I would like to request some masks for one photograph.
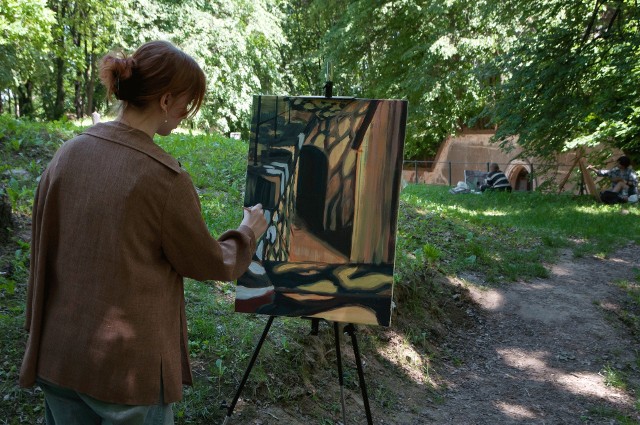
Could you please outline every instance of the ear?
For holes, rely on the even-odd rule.
[[[160,106],[163,111],[163,112],[167,113],[169,105],[171,101],[171,93],[164,93],[160,99]]]

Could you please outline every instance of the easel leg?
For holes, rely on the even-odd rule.
[[[311,330],[310,335],[317,336],[318,336],[319,328],[319,323],[320,319],[316,318],[312,318],[311,321]]]
[[[373,424],[367,393],[365,381],[363,371],[362,364],[358,347],[357,340],[355,333],[356,327],[352,324],[348,324],[343,330],[351,336],[354,353],[363,399],[368,424],[371,425]]]
[[[261,337],[254,351],[253,355],[247,368],[233,400],[227,411],[227,415],[222,425],[226,425],[231,416],[236,405],[239,399],[244,386],[245,385],[263,343],[266,337],[274,319],[274,316],[270,316],[266,324]]]
[[[346,424],[346,414],[344,392],[344,381],[342,364],[341,357],[339,326],[339,322],[334,322],[334,332],[337,362],[339,381],[342,408],[343,424],[347,425]]]

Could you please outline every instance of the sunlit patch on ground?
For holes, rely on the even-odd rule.
[[[501,356],[504,362],[514,368],[535,372],[539,372],[547,368],[546,362],[545,358],[551,355],[547,352],[527,352],[523,350],[515,349],[499,349],[498,352]]]
[[[537,416],[535,412],[528,408],[524,406],[514,404],[510,404],[505,402],[496,402],[496,407],[503,412],[507,416],[517,419],[521,420],[528,419],[535,419]]]
[[[495,210],[491,210],[493,211],[486,211],[482,214],[485,216],[504,216],[508,215],[508,212]]]
[[[479,304],[483,309],[494,311],[500,310],[505,304],[505,299],[501,291],[492,289],[484,290],[483,288],[482,290],[477,288],[472,285],[469,285],[468,289],[473,300]]]
[[[607,386],[603,377],[596,372],[580,371],[571,372],[565,371],[549,366],[547,359],[550,357],[550,353],[543,351],[529,351],[510,348],[506,349],[498,350],[498,352],[506,364],[514,368],[519,369],[528,374],[530,379],[551,382],[556,385],[571,393],[587,397],[594,397],[618,403],[628,404],[625,395],[614,392]]]
[[[415,350],[413,346],[404,340],[402,336],[394,332],[391,336],[389,343],[379,348],[378,353],[383,357],[400,369],[415,382],[423,384],[429,384],[429,377],[425,374],[425,370],[428,366],[427,362],[419,352]]]

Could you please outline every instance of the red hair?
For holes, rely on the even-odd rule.
[[[103,57],[100,63],[100,79],[106,87],[108,96],[114,95],[119,100],[123,102],[125,107],[129,104],[143,109],[153,102],[159,99],[166,93],[170,93],[176,97],[183,95],[188,95],[187,117],[192,117],[201,107],[206,90],[206,79],[203,71],[194,59],[172,44],[166,41],[152,41],[142,45],[130,57],[121,52],[112,52]]]

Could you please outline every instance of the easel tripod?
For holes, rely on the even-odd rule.
[[[275,316],[270,316],[259,340],[232,402],[230,405],[223,404],[221,407],[227,409],[227,415],[222,425],[226,425],[229,421],[256,360],[266,337],[273,322]],[[343,331],[351,336],[352,343],[363,401],[367,420],[367,424],[372,425],[373,423],[367,393],[362,364],[356,336],[356,327],[352,324],[348,324],[344,327]],[[340,388],[343,424],[346,424],[346,414],[344,394],[344,382],[341,353],[340,344],[339,323],[334,321],[334,335]],[[333,98],[333,84],[331,76],[331,64],[327,64],[326,82],[324,86],[324,97],[328,99]],[[319,321],[321,320],[317,318],[309,318],[311,321],[311,335],[318,335]]]
[[[588,170],[587,166],[585,162],[585,153],[583,149],[581,149],[576,152],[576,156],[573,162],[568,171],[561,181],[559,185],[558,193],[562,192],[573,171],[577,166],[581,173],[581,177],[583,182],[586,186],[589,193],[595,198],[597,202],[601,202],[600,195],[595,183],[591,175]]]
[[[226,425],[230,419],[258,355],[265,339],[274,320],[274,316],[270,316],[266,324],[260,339],[257,344],[248,366],[242,379],[232,402],[230,405],[223,404],[221,407],[227,409],[227,415],[222,425]],[[352,343],[363,401],[368,425],[373,425],[372,418],[367,394],[366,387],[360,354],[357,341],[355,324],[347,324],[343,331],[351,336]],[[343,424],[346,424],[346,414],[344,394],[344,383],[340,344],[339,325],[338,321],[333,323],[334,333],[341,399]],[[319,319],[312,318],[312,335],[317,335],[319,322]]]

